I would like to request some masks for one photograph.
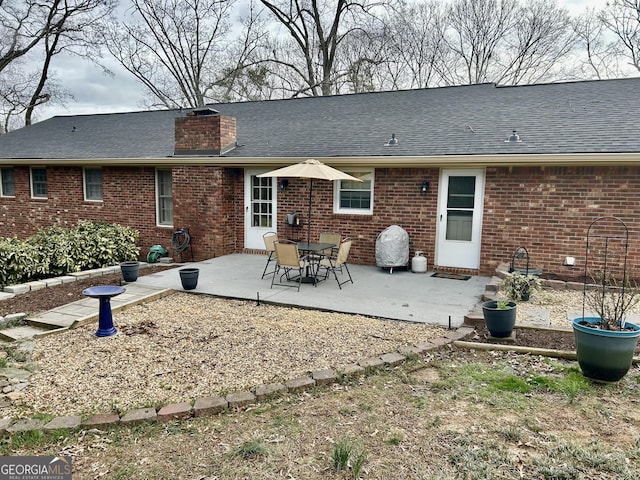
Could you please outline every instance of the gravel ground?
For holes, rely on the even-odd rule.
[[[119,331],[116,336],[103,338],[95,337],[95,325],[89,325],[64,333],[37,339],[31,359],[39,365],[39,371],[31,376],[20,405],[3,408],[0,414],[11,416],[31,416],[37,412],[59,415],[122,412],[135,408],[187,401],[199,397],[224,394],[278,381],[283,381],[320,369],[340,367],[364,358],[397,350],[400,346],[420,343],[442,335],[447,331],[441,327],[375,319],[365,317],[274,306],[177,292],[167,297],[114,313],[114,322]]]
[[[167,297],[113,314],[119,332],[117,336],[102,338],[95,337],[95,325],[89,325],[64,333],[38,339],[35,343],[32,358],[39,370],[31,376],[21,401],[0,409],[0,416],[29,417],[37,413],[86,415],[115,411],[120,413],[135,408],[187,401],[195,398],[250,389],[262,384],[280,382],[324,368],[337,368],[365,358],[396,350],[401,346],[423,342],[443,335],[446,331],[440,327],[332,313],[213,298],[208,296],[177,292]],[[552,327],[571,329],[567,311],[582,311],[582,292],[545,290],[535,294],[530,301],[518,303],[518,314],[521,319],[532,307],[549,309]]]
[[[573,315],[568,315],[568,312],[581,314],[583,306],[583,294],[582,290],[578,291],[572,290],[557,290],[545,289],[534,294],[528,302],[518,302],[517,317],[516,322],[522,321],[530,310],[543,308],[550,311],[550,327],[572,330],[572,325]],[[632,315],[640,315],[640,304],[637,304],[628,312]],[[588,317],[590,309],[587,305],[585,312]]]

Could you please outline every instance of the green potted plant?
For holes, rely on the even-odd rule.
[[[517,271],[514,271],[502,280],[501,289],[504,293],[506,297],[515,301],[528,301],[531,295],[541,289],[541,281],[537,276],[531,275],[525,275]]]
[[[573,327],[576,343],[577,359],[584,376],[600,382],[616,382],[623,378],[631,367],[634,352],[640,337],[640,326],[626,320],[628,313],[640,300],[640,289],[637,284],[625,278],[619,280],[609,273],[600,271],[591,276],[591,284],[585,282],[584,303],[597,315],[593,317],[585,316],[583,307],[583,316],[573,319]]]
[[[485,302],[483,305],[483,314],[487,328],[492,336],[496,338],[505,338],[511,335],[516,322],[517,308],[517,301],[528,300],[533,292],[538,291],[541,287],[541,283],[538,277],[531,275],[524,275],[518,271],[514,271],[503,279],[500,286],[500,290],[507,300],[498,300]]]
[[[482,305],[483,310],[483,314],[487,328],[492,336],[496,338],[505,338],[511,336],[516,320],[517,306],[514,301],[502,300],[494,300],[486,302]]]

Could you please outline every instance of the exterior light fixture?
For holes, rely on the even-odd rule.
[[[395,134],[396,133],[392,134],[390,140],[389,138],[388,142],[383,145],[385,146],[395,146],[399,143],[395,136]]]
[[[522,141],[516,131],[517,130],[513,130],[512,134],[505,140],[505,143],[521,143]]]
[[[285,191],[288,187],[289,182],[288,179],[285,178],[280,180],[279,185],[280,191]]]
[[[426,195],[426,194],[429,190],[430,185],[428,181],[426,181],[426,180],[422,182],[420,189],[420,191],[422,195]]]

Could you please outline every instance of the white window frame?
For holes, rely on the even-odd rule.
[[[103,197],[102,184],[103,186],[102,177],[102,167],[83,167],[83,185],[84,201],[103,202]],[[100,180],[99,187],[100,191],[99,198],[95,198],[89,197],[88,192],[90,189],[86,187],[93,185],[94,187],[98,185],[89,181],[88,176],[88,172],[93,172],[91,171],[96,171],[100,172]]]
[[[169,186],[171,191],[169,195],[160,195],[160,177],[159,172],[168,172],[171,179],[172,169],[162,169],[158,168],[155,175],[156,179],[156,220],[157,226],[162,227],[173,227],[173,213],[172,190],[172,181]],[[169,199],[171,212],[170,213],[171,218],[170,222],[161,218],[161,206],[162,200],[166,200]]]
[[[0,196],[5,197],[15,197],[15,172],[13,167],[0,167]],[[5,179],[5,173],[11,170],[11,182],[13,189],[13,194],[7,194],[4,187]]]
[[[334,213],[337,214],[362,215],[373,215],[374,193],[375,173],[375,169],[349,169],[343,171],[354,176],[359,177],[365,175],[370,175],[371,179],[370,186],[370,204],[368,209],[360,208],[340,208],[340,197],[342,189],[342,181],[338,180],[334,181]]]
[[[48,199],[48,193],[47,178],[46,174],[47,170],[46,167],[30,167],[30,180],[31,198],[38,199]],[[36,195],[35,188],[34,170],[43,171],[45,176],[44,179],[44,187],[45,191],[44,195],[40,194]]]

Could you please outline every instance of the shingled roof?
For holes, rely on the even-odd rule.
[[[500,86],[490,84],[264,101],[214,104],[209,106],[224,115],[236,118],[238,146],[224,156],[235,158],[305,158],[410,156],[485,155],[492,156],[587,153],[640,153],[640,78],[516,86]],[[0,159],[69,159],[159,159],[171,157],[174,151],[174,118],[186,115],[188,109],[107,114],[58,116],[0,136]],[[395,147],[384,146],[393,133],[400,142]],[[521,142],[505,142],[514,130],[518,132]]]

